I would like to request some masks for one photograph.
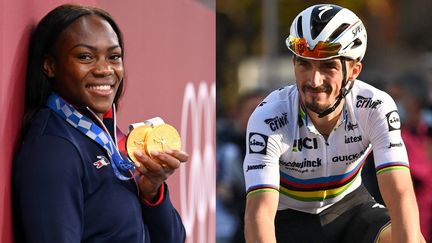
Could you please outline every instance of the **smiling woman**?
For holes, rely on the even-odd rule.
[[[54,44],[52,53],[45,56],[43,67],[45,72],[49,78],[56,78],[59,82],[53,82],[53,89],[61,95],[64,99],[77,106],[87,106],[101,117],[106,112],[111,108],[116,93],[124,75],[122,56],[122,48],[119,43],[116,32],[107,21],[100,17],[91,15],[81,17],[75,21],[65,30],[60,35],[57,42]]]
[[[154,153],[149,156],[135,152],[136,162],[132,162],[122,151],[117,138],[125,137],[116,126],[115,107],[122,93],[124,76],[122,35],[116,23],[107,12],[97,8],[74,5],[62,5],[48,13],[39,23],[31,39],[26,84],[26,100],[23,142],[14,162],[13,181],[14,216],[17,242],[158,242],[184,242],[185,231],[180,217],[170,200],[166,179],[189,157],[185,152],[176,150]]]
[[[47,98],[52,91],[61,92],[67,85],[62,82],[69,83],[75,78],[77,87],[82,80],[80,76],[83,72],[93,70],[93,74],[104,65],[110,69],[116,70],[121,69],[121,77],[116,73],[118,80],[118,88],[113,92],[115,96],[112,102],[116,105],[123,92],[123,52],[124,46],[122,33],[113,18],[106,12],[100,9],[71,5],[62,5],[51,12],[41,20],[33,34],[30,44],[27,71],[24,128],[25,132],[31,120],[37,111],[46,105]],[[75,105],[84,105],[80,99],[82,95],[80,90],[74,88],[61,94],[63,98]],[[108,65],[108,63],[96,66],[106,59],[100,59],[103,51],[109,51],[101,49],[109,42],[113,45],[108,47],[112,53],[110,59],[119,59],[118,65]],[[76,97],[68,93],[73,91]],[[91,31],[99,31],[97,34]],[[110,49],[115,46],[115,50]],[[93,65],[83,65],[92,63]]]

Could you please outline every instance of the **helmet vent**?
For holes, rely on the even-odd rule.
[[[341,25],[331,34],[327,40],[327,42],[331,42],[341,35],[350,25],[346,23],[345,23]]]
[[[297,21],[297,29],[298,37],[301,38],[303,37],[302,22],[302,16],[300,16]]]
[[[340,10],[343,10],[340,6],[324,4],[325,5],[317,5],[314,7],[310,16],[310,24],[311,28],[310,30],[311,36],[314,40],[317,37],[326,26]]]
[[[357,40],[356,38],[353,42],[353,44],[351,48],[351,49],[358,48],[356,47],[361,46],[362,42],[361,40],[357,38]]]

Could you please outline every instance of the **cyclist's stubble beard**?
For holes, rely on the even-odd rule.
[[[305,97],[304,98],[303,102],[307,109],[312,111],[316,113],[320,113],[323,112],[333,105],[333,104],[336,100],[337,96],[337,94],[333,95],[333,89],[330,85],[326,84],[324,84],[318,87],[313,87],[307,84],[302,87],[302,92]],[[322,92],[319,96],[313,95],[318,92]],[[323,97],[322,93],[326,93],[325,98]]]

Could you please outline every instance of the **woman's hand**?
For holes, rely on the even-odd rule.
[[[135,177],[139,175],[137,182],[139,187],[140,193],[140,198],[151,202],[156,198],[160,187],[163,183],[180,165],[180,163],[187,161],[189,155],[183,151],[173,150],[162,152],[152,152],[152,156],[160,161],[151,159],[150,157],[143,153],[139,151],[135,151],[135,156],[138,160],[135,164]]]

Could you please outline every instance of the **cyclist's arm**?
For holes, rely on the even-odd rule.
[[[279,192],[276,190],[271,190],[269,191],[252,193],[251,192],[247,198],[245,217],[245,234],[246,242],[251,243],[276,243],[275,233],[275,229],[274,222],[279,200]]]
[[[281,116],[281,110],[278,104],[279,101],[280,91],[275,91],[265,99],[267,103],[263,106],[258,106],[251,116],[248,123],[246,141],[246,152],[243,167],[247,197],[245,213],[245,234],[246,242],[251,243],[276,243],[274,220],[279,202],[280,171],[279,164],[279,160],[284,151],[288,150],[289,141],[291,141],[290,133],[286,130],[286,127],[273,131],[265,121],[267,118]]]
[[[373,148],[375,164],[380,191],[387,206],[391,217],[391,228],[392,242],[420,242],[421,236],[419,222],[419,214],[410,174],[407,168],[409,165],[407,152],[401,136],[401,126],[396,104],[388,94],[383,92],[377,95],[382,103],[374,109],[362,110],[371,112],[368,115],[363,117],[363,129],[369,138]]]
[[[383,172],[377,175],[380,191],[387,206],[391,217],[391,226],[392,242],[399,242],[403,243],[414,242],[425,242],[420,231],[418,207],[417,205],[409,170],[388,170],[390,171]]]

